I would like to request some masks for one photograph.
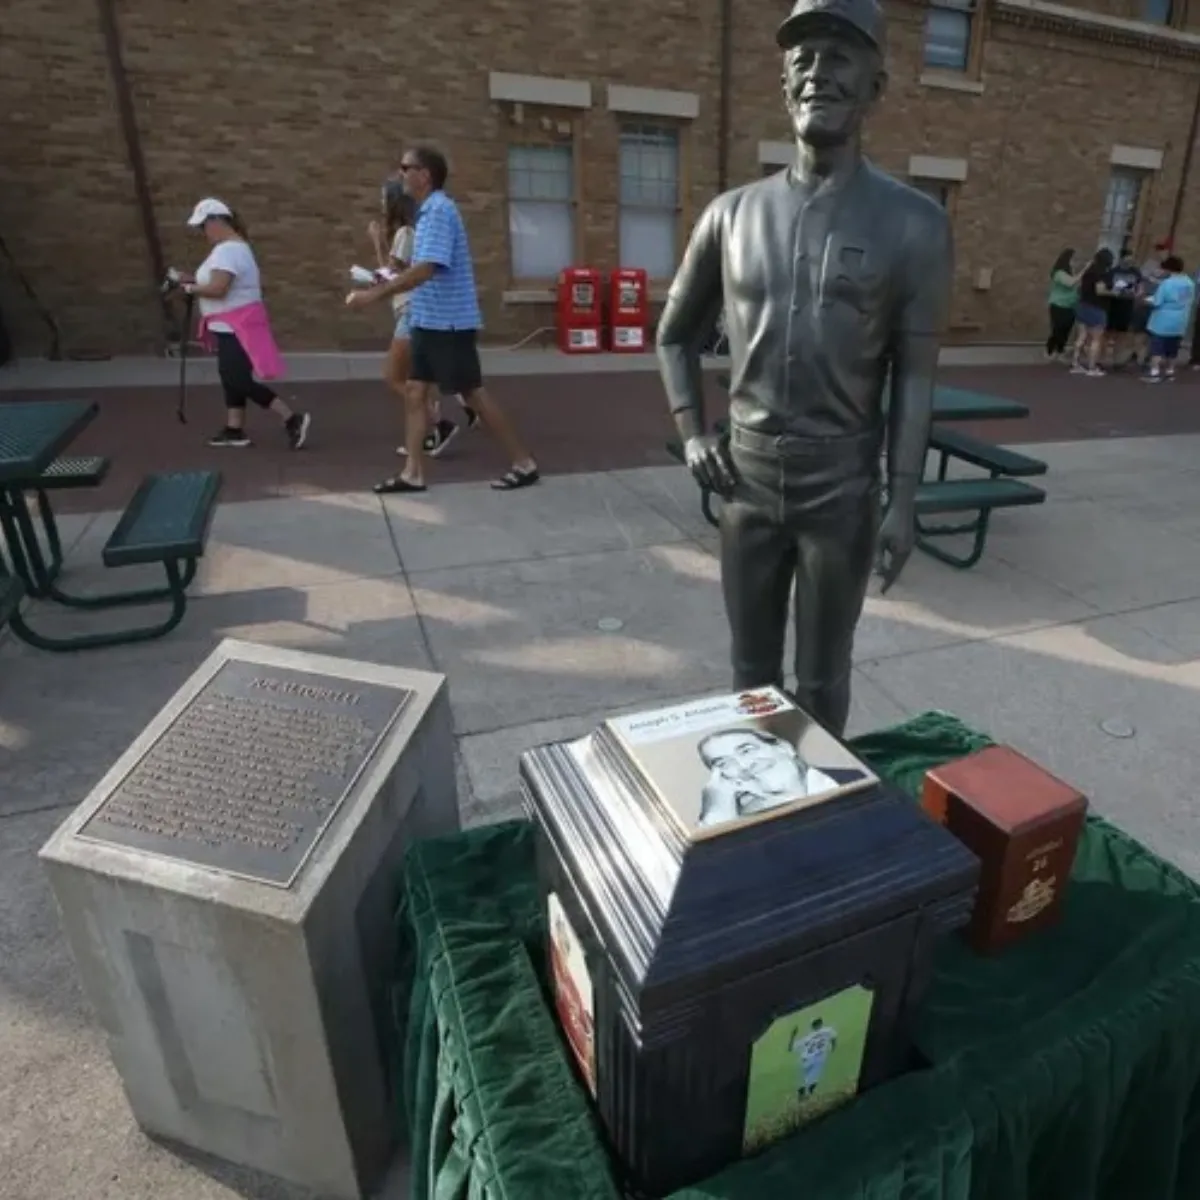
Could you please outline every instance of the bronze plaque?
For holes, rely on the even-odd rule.
[[[135,849],[281,887],[289,887],[378,746],[413,694],[407,689],[240,661],[226,662],[122,780],[80,830],[79,836]]]

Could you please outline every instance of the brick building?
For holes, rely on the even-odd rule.
[[[773,29],[788,5],[735,0],[563,0],[547,6],[530,0],[324,0],[236,0],[193,6],[173,0],[6,0],[0,48],[0,236],[61,326],[68,347],[131,353],[161,345],[163,323],[153,281],[162,263],[193,266],[202,252],[182,222],[197,197],[216,193],[241,211],[252,231],[281,339],[293,349],[379,345],[387,323],[343,308],[347,265],[368,255],[363,226],[374,213],[379,182],[407,140],[435,139],[452,160],[451,186],[469,221],[491,341],[512,342],[552,322],[551,279],[561,264],[645,265],[663,287],[693,219],[713,192],[777,167],[788,153]],[[1071,6],[1039,0],[888,0],[890,90],[869,128],[868,151],[879,164],[940,196],[953,214],[958,254],[952,337],[978,341],[1030,340],[1042,333],[1047,266],[1060,248],[1132,241],[1139,253],[1168,232],[1191,264],[1200,264],[1200,169],[1191,161],[1200,91],[1200,0],[1087,0]],[[20,350],[40,353],[46,336],[7,263],[0,259],[0,306]]]

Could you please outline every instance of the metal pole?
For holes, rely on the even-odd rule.
[[[180,424],[187,424],[186,410],[186,373],[188,350],[191,337],[195,299],[193,295],[187,293],[185,301],[185,311],[180,342],[180,371],[179,392],[177,406],[177,416]]]
[[[1196,97],[1193,106],[1187,144],[1185,148],[1179,184],[1173,207],[1169,230],[1169,239],[1174,243],[1182,212],[1186,191],[1191,170],[1197,136],[1200,131],[1200,85],[1198,83]]]
[[[721,0],[720,10],[719,91],[717,182],[719,192],[724,192],[729,187],[729,159],[732,117],[733,0]]]
[[[161,283],[166,273],[166,262],[156,218],[128,75],[124,62],[119,28],[114,0],[98,0],[100,23],[130,168],[145,241],[150,258],[152,285],[159,300],[164,342],[169,341],[170,318],[168,305],[160,290]]]

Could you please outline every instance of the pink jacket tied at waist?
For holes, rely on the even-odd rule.
[[[201,317],[199,328],[199,338],[206,349],[211,350],[215,347],[215,336],[209,327],[213,321],[229,325],[250,359],[254,375],[259,379],[270,380],[283,377],[286,372],[285,362],[272,333],[268,312],[263,302],[257,301],[233,309]]]

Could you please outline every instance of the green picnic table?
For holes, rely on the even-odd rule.
[[[7,622],[18,637],[35,648],[59,652],[121,645],[160,637],[177,627],[186,610],[187,592],[204,549],[221,482],[219,473],[211,471],[163,472],[145,477],[101,552],[105,567],[160,565],[167,576],[165,585],[79,596],[61,589],[58,582],[63,566],[63,548],[50,498],[51,491],[98,486],[108,473],[108,460],[100,456],[62,457],[62,453],[99,414],[98,404],[89,400],[65,399],[49,401],[0,403],[0,596],[0,625]],[[155,623],[101,632],[59,635],[39,632],[30,625],[20,607],[23,598],[52,602],[66,608],[97,611],[169,602],[169,616]],[[41,519],[41,537],[31,516],[35,511]]]
[[[934,420],[943,422],[989,420],[1022,419],[1029,417],[1030,410],[1027,405],[1004,397],[952,387],[938,386],[935,390],[933,416]]]

